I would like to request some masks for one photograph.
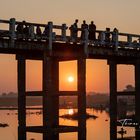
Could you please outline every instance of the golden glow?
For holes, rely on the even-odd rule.
[[[68,78],[68,82],[70,82],[70,83],[74,82],[74,77],[73,76],[69,76]]]
[[[70,115],[74,114],[74,110],[73,109],[69,109],[68,112],[69,116]]]
[[[38,23],[42,23],[46,24],[48,21],[52,21],[56,25],[60,25],[65,22],[69,28],[71,24],[72,24],[77,17],[79,21],[77,26],[80,27],[84,18],[88,25],[93,19],[97,26],[97,30],[103,30],[107,27],[111,28],[112,31],[114,27],[119,28],[119,32],[123,32],[130,33],[139,34],[139,25],[140,21],[139,16],[140,10],[139,6],[140,4],[140,0],[127,0],[127,5],[125,0],[120,0],[116,1],[110,0],[89,0],[83,1],[85,0],[78,1],[73,0],[69,1],[42,0],[41,2],[37,0],[24,1],[14,0],[1,0],[1,6],[0,4],[1,14],[1,18],[7,20],[14,16],[18,22],[19,21],[25,20],[28,22]],[[87,60],[87,64],[86,83],[87,91],[104,92],[109,92],[109,67],[105,61],[94,60]],[[15,55],[5,55],[0,54],[0,92],[8,92],[13,91],[17,92],[17,63],[15,60]],[[62,62],[61,60],[60,65],[59,90],[67,90],[65,91],[77,90],[77,73],[76,62]],[[27,71],[27,90],[42,90],[42,63],[40,60],[40,64],[32,64],[28,66]],[[118,75],[118,89],[123,90],[126,84],[134,84],[134,68],[131,66],[127,66],[128,68],[120,68]],[[71,73],[74,77],[74,83],[68,83],[67,78]],[[0,29],[9,29],[8,23],[7,25],[0,24]],[[5,7],[10,11],[11,12],[5,12]],[[113,10],[117,7],[119,7],[119,10]],[[61,34],[61,30],[57,31]],[[67,28],[67,35],[69,32]],[[80,37],[80,30],[78,33]],[[56,32],[57,30],[52,31]],[[100,10],[100,12],[96,12]],[[50,13],[52,14],[45,14]]]
[[[68,91],[76,91],[77,89],[77,61],[69,61],[67,62],[60,62],[59,65],[59,90],[61,91],[65,91],[63,90]]]

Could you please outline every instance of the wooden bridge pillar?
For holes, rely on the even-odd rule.
[[[113,61],[109,61],[109,66],[110,82],[110,140],[117,140],[117,64]]]
[[[55,128],[59,126],[59,96],[55,94],[58,94],[59,90],[59,61],[54,59],[53,58],[52,71],[52,81],[53,79],[52,83],[52,87],[53,85],[52,90],[53,90],[52,95],[53,93],[52,97],[53,109],[52,107],[53,111],[53,115],[52,113],[53,121],[53,127],[55,127]],[[53,140],[59,140],[59,133],[55,133],[57,134],[53,134]]]
[[[10,46],[13,47],[14,47],[15,37],[16,37],[15,30],[16,25],[15,27],[16,23],[16,22],[15,18],[11,18],[10,21],[9,29],[10,37]]]
[[[135,98],[135,111],[136,119],[140,124],[140,60],[137,60],[135,64],[135,89],[136,93]],[[136,140],[139,140],[140,138],[140,127],[136,127]]]
[[[18,67],[18,140],[26,140],[26,99],[25,95],[26,85],[26,62],[24,58],[22,57],[18,57],[17,59],[18,63],[16,64],[18,64],[17,69]]]
[[[53,128],[57,126],[59,122],[59,101],[58,97],[54,95],[57,92],[58,88],[58,63],[57,61],[53,61],[53,58],[47,56],[45,52],[44,51],[43,68],[43,127],[45,128],[46,132],[43,133],[43,140],[55,140],[59,139],[59,134],[53,134]]]
[[[86,140],[86,59],[82,58],[81,58],[79,59],[78,60],[78,117],[79,115],[78,124],[78,140]]]

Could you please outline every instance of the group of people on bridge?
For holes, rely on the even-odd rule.
[[[98,36],[96,37],[97,30],[96,29],[96,24],[95,26],[94,21],[90,21],[92,22],[88,25],[84,19],[80,29],[78,27],[78,19],[76,19],[74,24],[71,25],[69,29],[70,29],[70,34],[72,39],[76,41],[78,38],[78,33],[79,29],[81,32],[81,36],[80,38],[81,40],[85,40],[87,35],[88,40],[91,41],[96,42],[94,41],[99,41],[103,40],[107,43],[111,43],[110,42],[114,43],[117,39],[118,29],[116,28],[114,28],[112,32],[111,32],[110,28],[106,28],[106,32],[105,30],[104,35],[102,32],[98,32]]]
[[[81,38],[80,36],[81,40],[85,40],[86,38],[86,31],[88,31],[88,35],[87,33],[88,36],[88,39],[91,40],[95,41],[96,39],[96,26],[92,20],[91,23],[92,24],[87,25],[85,20],[83,20],[83,24],[81,26]],[[70,34],[72,39],[77,40],[78,36],[78,19],[76,19],[74,24],[71,25],[69,29],[70,29]]]
[[[34,31],[34,27],[31,23],[29,26],[26,22],[27,21],[22,21],[24,22],[19,23],[16,28],[17,33],[18,37],[18,39],[23,39],[28,40],[29,38],[34,39],[35,37],[35,32],[38,37],[38,40],[41,40],[41,36],[44,35],[47,37],[49,37],[49,27],[50,26],[46,25],[44,30],[42,34],[42,31],[39,25],[36,26],[36,32]]]
[[[88,25],[84,19],[82,25],[81,23],[81,28],[78,28],[78,19],[76,19],[74,23],[69,27],[70,33],[70,40],[73,42],[77,42],[78,40],[78,31],[82,32],[81,33],[80,39],[81,41],[85,41],[87,38],[90,41],[94,42],[103,40],[107,43],[111,42],[115,42],[117,38],[116,33],[117,35],[118,31],[115,27],[114,29],[111,33],[110,28],[106,28],[106,30],[103,35],[102,31],[98,32],[98,37],[96,37],[97,30],[96,29],[96,24],[95,26],[94,21],[90,21],[92,22]],[[44,30],[43,32],[40,26],[41,25],[36,25],[36,31],[34,31],[34,26],[32,24],[28,24],[25,21],[21,22],[17,25],[16,30],[18,37],[18,39],[23,39],[28,40],[29,38],[34,39],[36,34],[37,38],[37,40],[41,40],[43,36],[45,36],[47,40],[49,37],[49,33],[50,31],[48,23],[44,28]]]

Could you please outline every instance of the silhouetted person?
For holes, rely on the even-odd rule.
[[[29,27],[25,21],[23,21],[23,33],[25,40],[28,40],[29,34]]]
[[[110,32],[110,28],[106,28],[105,37],[105,42],[108,43],[110,42],[110,34],[111,36]]]
[[[23,23],[19,23],[16,28],[17,34],[23,34]]]
[[[44,32],[43,30],[43,35],[46,39],[47,44],[49,41],[49,35],[50,31],[48,23],[45,27]]]
[[[40,26],[38,25],[36,29],[36,33],[39,37],[40,35],[41,37],[42,33]]]
[[[118,29],[116,28],[114,28],[112,34],[112,41],[113,45],[115,45],[117,38],[118,40],[117,34],[118,36]]]
[[[29,34],[29,25],[28,27],[27,23],[23,29],[23,33],[27,35]]]
[[[88,29],[88,23],[87,25],[85,20],[83,20],[83,24],[81,26],[81,39],[84,40],[85,40],[85,29],[89,30]]]
[[[96,26],[92,20],[90,25],[89,23],[89,40],[94,41],[96,40]]]
[[[35,25],[30,24],[32,25],[29,25],[28,29],[29,27],[29,38],[33,41],[35,37],[34,26]]]
[[[41,39],[42,32],[40,27],[39,24],[36,28],[36,34],[38,38],[38,41],[42,40]]]
[[[73,41],[74,38],[74,28],[72,24],[69,28],[70,32],[70,36]]]
[[[17,28],[16,26],[17,38],[18,40],[22,40],[23,38],[23,23],[18,23]]]
[[[43,33],[45,36],[49,37],[49,27],[50,26],[46,25],[44,30]]]
[[[76,19],[74,24],[71,25],[69,29],[70,29],[70,33],[72,41],[76,42],[77,41],[78,33],[78,24],[77,26],[78,22],[78,19]]]
[[[78,22],[78,19],[76,19],[74,24],[73,25],[74,36],[76,40],[78,36],[78,24],[77,26]]]

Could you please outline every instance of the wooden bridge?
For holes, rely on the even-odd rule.
[[[21,34],[22,35],[17,34],[16,28],[18,24],[23,22],[16,21],[13,17],[9,20],[0,20],[0,26],[7,24],[9,28],[5,29],[0,27],[0,53],[9,54],[15,54],[17,62],[18,67],[18,135],[18,140],[26,140],[26,132],[43,133],[43,140],[59,140],[59,133],[74,132],[78,132],[78,140],[86,140],[86,59],[106,59],[108,63],[109,67],[110,79],[110,139],[113,140],[117,139],[117,96],[135,96],[135,103],[136,119],[140,122],[140,108],[139,110],[140,102],[139,103],[140,96],[140,35],[124,33],[119,32],[115,34],[115,41],[106,42],[105,38],[106,36],[106,31],[97,30],[95,35],[101,37],[93,41],[88,39],[88,30],[85,30],[85,33],[83,41],[79,36],[77,40],[73,39],[66,24],[58,25],[54,25],[51,21],[46,24],[42,24],[32,23],[26,22],[30,29],[28,36]],[[78,126],[63,126],[59,125],[59,96],[77,96],[78,104],[78,113],[79,117],[78,122]],[[78,74],[77,91],[59,91],[59,61],[68,61],[70,60],[77,60],[77,68]],[[26,91],[26,59],[34,60],[38,60],[42,61],[43,73],[42,77],[43,80],[42,91]],[[43,102],[42,106],[43,110],[43,126],[26,126],[26,96],[41,96]],[[125,64],[134,65],[135,69],[135,92],[117,92],[117,64]],[[39,26],[43,29],[48,25],[48,35],[44,35],[38,36],[34,30]],[[136,138],[139,139],[140,137],[140,131],[136,131]],[[78,28],[78,33],[81,33],[82,29]],[[111,31],[110,34],[114,34]]]

